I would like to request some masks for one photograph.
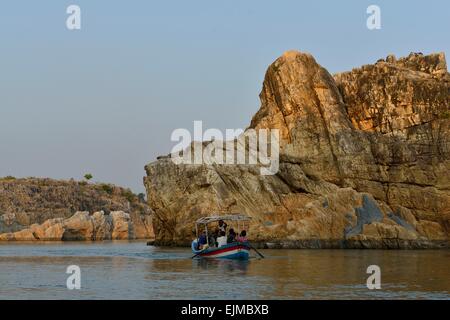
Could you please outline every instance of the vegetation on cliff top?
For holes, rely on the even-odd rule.
[[[11,212],[36,216],[35,222],[40,223],[49,218],[62,217],[68,217],[77,211],[86,211],[93,212],[102,210],[106,212],[115,211],[136,212],[142,214],[148,213],[149,209],[142,197],[134,193],[129,189],[110,184],[102,183],[86,183],[86,181],[77,181],[73,179],[67,180],[57,180],[46,178],[21,178],[5,177],[0,179],[0,213]]]

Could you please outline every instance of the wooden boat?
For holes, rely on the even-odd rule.
[[[197,238],[192,241],[191,247],[192,251],[195,255],[194,257],[207,258],[215,258],[234,259],[245,260],[249,259],[249,252],[252,248],[248,242],[235,242],[226,244],[219,247],[216,247],[209,243],[208,228],[208,224],[213,222],[224,221],[236,221],[238,226],[237,230],[239,230],[242,224],[245,228],[245,222],[249,222],[251,218],[245,215],[239,214],[234,215],[202,217],[196,221],[196,234]],[[204,227],[206,232],[207,246],[203,249],[198,249],[199,231],[198,233],[199,227]]]
[[[245,260],[249,259],[249,254],[250,248],[246,242],[238,242],[232,243],[219,247],[209,247],[204,250],[199,250],[195,249],[197,246],[197,240],[192,241],[192,252],[200,257],[205,258],[219,258],[232,259]]]

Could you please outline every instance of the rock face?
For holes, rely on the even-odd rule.
[[[0,180],[0,240],[96,240],[119,239],[146,239],[153,238],[152,217],[152,211],[143,200],[133,194],[130,190],[107,184],[88,184],[84,182],[68,181],[59,181],[48,179],[17,179],[5,178]]]
[[[33,241],[37,240],[52,241],[86,241],[109,240],[125,240],[136,239],[134,231],[134,227],[129,214],[122,211],[114,211],[107,215],[102,211],[91,214],[88,212],[78,212],[68,219],[57,218],[48,220],[41,224],[34,224],[26,229],[12,233],[0,234],[0,240],[15,241]]]
[[[390,56],[376,63],[332,76],[308,54],[289,50],[267,69],[260,98],[262,105],[251,121],[249,129],[279,129],[281,140],[279,173],[271,176],[260,176],[257,165],[176,165],[166,156],[146,166],[147,175],[144,179],[150,206],[155,212],[154,225],[156,243],[185,245],[193,238],[193,221],[202,216],[217,213],[245,213],[252,217],[250,239],[266,246],[297,247],[382,248],[448,247],[450,226],[450,77],[443,54],[413,54],[400,59]]]

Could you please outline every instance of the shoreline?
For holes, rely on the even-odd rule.
[[[338,249],[343,250],[347,249],[390,250],[443,250],[450,249],[450,240],[408,240],[390,239],[368,240],[325,240],[311,239],[309,240],[289,240],[267,241],[259,241],[251,242],[252,246],[258,249]],[[55,244],[74,243],[93,244],[118,242],[116,243],[135,242],[141,242],[146,244],[146,246],[180,248],[191,248],[191,241],[159,241],[152,239],[141,238],[139,239],[89,240],[4,240],[0,240],[0,245],[15,244]]]
[[[113,239],[91,240],[76,240],[72,239],[68,240],[53,239],[37,240],[0,240],[0,245],[5,244],[11,244],[15,243],[22,244],[20,243],[34,244],[38,244],[47,243],[51,244],[60,243],[90,243],[95,244],[99,243],[122,242],[141,242],[147,244],[152,241],[148,238],[136,238],[132,239]]]
[[[251,242],[252,246],[258,249],[377,249],[400,250],[411,250],[420,249],[424,250],[429,249],[450,249],[450,241],[446,240],[407,240],[391,239],[369,240],[324,240],[313,239],[309,240],[290,240],[268,241],[259,241]],[[147,246],[166,247],[190,247],[192,242],[180,241],[155,241],[147,241]]]

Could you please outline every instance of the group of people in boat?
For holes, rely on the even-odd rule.
[[[209,246],[210,247],[220,247],[230,243],[237,242],[248,242],[246,231],[242,230],[239,235],[235,232],[233,228],[230,228],[227,236],[227,229],[228,225],[222,220],[219,220],[218,225],[215,231],[211,235],[207,235],[206,231],[203,231],[198,240],[198,250],[204,249]]]

